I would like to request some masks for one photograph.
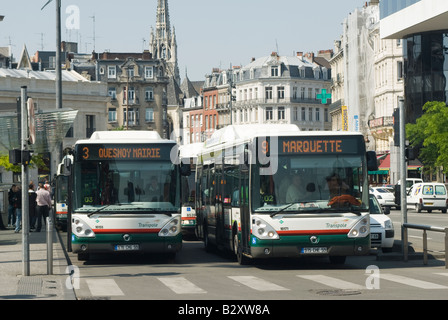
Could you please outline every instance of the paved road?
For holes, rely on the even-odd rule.
[[[441,260],[430,260],[428,266],[423,266],[422,260],[401,261],[397,253],[390,256],[381,255],[382,259],[378,260],[375,249],[370,256],[360,257],[349,257],[344,266],[335,266],[329,263],[328,259],[284,260],[273,262],[262,262],[249,266],[240,266],[229,256],[219,253],[206,253],[201,242],[187,240],[182,251],[173,262],[161,256],[142,257],[136,256],[121,257],[107,256],[97,256],[87,262],[78,262],[75,255],[70,254],[72,262],[77,268],[79,280],[76,295],[78,299],[94,300],[99,299],[126,300],[214,300],[220,303],[230,300],[244,301],[249,300],[332,300],[336,299],[365,300],[403,299],[434,300],[448,298],[448,272]]]

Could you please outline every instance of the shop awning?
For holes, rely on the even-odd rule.
[[[78,112],[77,110],[67,109],[61,109],[59,110],[38,112],[35,119],[36,135],[36,143],[29,148],[37,153],[42,153],[51,151],[57,144],[62,142],[70,128],[73,124]],[[20,148],[17,114],[13,113],[0,113],[0,154],[8,154],[9,150]]]
[[[381,162],[379,166],[379,170],[382,171],[389,171],[390,169],[390,154],[387,154]]]

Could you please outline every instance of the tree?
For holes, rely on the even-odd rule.
[[[445,102],[427,102],[423,107],[424,114],[419,118],[417,119],[415,124],[406,124],[406,131],[410,144],[420,150],[419,157],[425,165],[433,167],[443,167],[445,173],[448,173],[448,108]]]
[[[17,173],[21,172],[21,165],[12,165],[9,161],[9,155],[0,155],[0,167],[4,167],[6,171],[11,171]],[[42,155],[37,154],[39,155],[33,155],[30,162],[29,167],[32,168],[36,168],[36,167],[42,170],[48,170],[43,160]]]

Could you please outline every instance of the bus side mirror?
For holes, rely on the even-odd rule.
[[[70,158],[66,157],[64,159],[64,176],[70,176],[72,168],[72,162]]]
[[[368,151],[366,154],[367,159],[367,163],[368,171],[378,171],[378,165],[376,153],[375,151]]]
[[[182,163],[180,166],[180,172],[182,176],[190,176],[191,174],[191,166],[190,164],[186,164]]]

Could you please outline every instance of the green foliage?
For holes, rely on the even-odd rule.
[[[446,174],[448,171],[448,108],[445,102],[427,102],[423,107],[424,114],[419,118],[417,120],[415,124],[407,124],[406,127],[407,138],[409,139],[411,145],[420,149],[419,157],[425,165],[434,167],[439,166],[443,167]]]
[[[21,165],[12,165],[9,161],[9,155],[0,155],[0,167],[4,167],[6,171],[10,171],[16,173],[20,173],[21,171]],[[30,168],[37,168],[43,170],[49,170],[46,166],[44,161],[43,160],[42,155],[33,155],[30,162],[29,167]]]

